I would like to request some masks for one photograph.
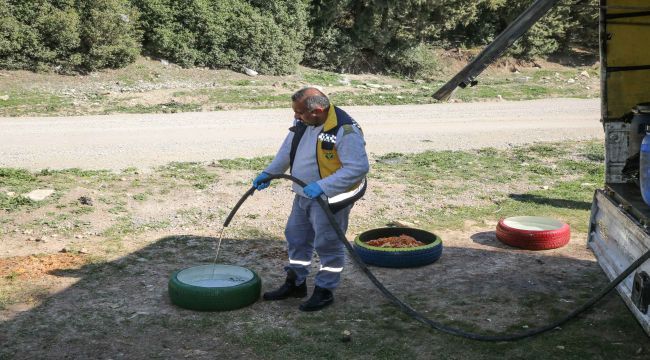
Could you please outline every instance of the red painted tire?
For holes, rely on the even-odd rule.
[[[496,229],[496,235],[499,240],[507,245],[530,250],[542,250],[558,248],[567,244],[570,239],[570,229],[568,224],[562,222],[548,217],[519,216],[502,219],[499,222]]]

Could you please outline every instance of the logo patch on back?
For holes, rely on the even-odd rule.
[[[342,126],[344,130],[344,131],[343,135],[347,135],[353,133],[354,133],[353,125],[347,124]]]

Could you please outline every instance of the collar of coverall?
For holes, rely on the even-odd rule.
[[[337,124],[337,119],[335,110],[334,105],[330,104],[330,106],[328,110],[328,115],[323,125],[323,132],[326,132],[334,128]]]

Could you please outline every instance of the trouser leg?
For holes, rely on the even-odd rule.
[[[289,264],[285,267],[285,271],[293,270],[296,275],[295,285],[299,285],[303,283],[308,275],[312,257],[314,240],[314,231],[310,222],[309,214],[309,210],[305,205],[304,200],[300,196],[295,196],[292,208],[285,230],[289,260]]]
[[[344,245],[340,240],[335,230],[331,225],[325,213],[316,201],[312,200],[310,217],[314,230],[315,235],[314,239],[315,247],[320,259],[321,265],[320,269],[316,276],[315,283],[316,286],[332,290],[339,285],[342,271],[345,259],[345,252]],[[348,224],[348,220],[352,205],[333,214],[335,219],[344,234],[347,230]]]

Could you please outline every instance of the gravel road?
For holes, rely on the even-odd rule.
[[[291,124],[292,112],[286,109],[225,111],[206,113],[154,114],[137,115],[127,114],[99,116],[0,118],[0,166],[25,168],[35,170],[46,168],[57,169],[76,167],[87,169],[110,169],[117,170],[132,166],[144,170],[173,161],[207,161],[226,158],[273,155],[280,144]],[[365,132],[368,152],[377,155],[392,152],[419,152],[427,150],[457,150],[490,147],[503,148],[514,145],[545,141],[600,139],[604,138],[600,117],[600,101],[596,99],[546,99],[541,100],[510,102],[450,103],[426,105],[344,107],[361,125]]]

